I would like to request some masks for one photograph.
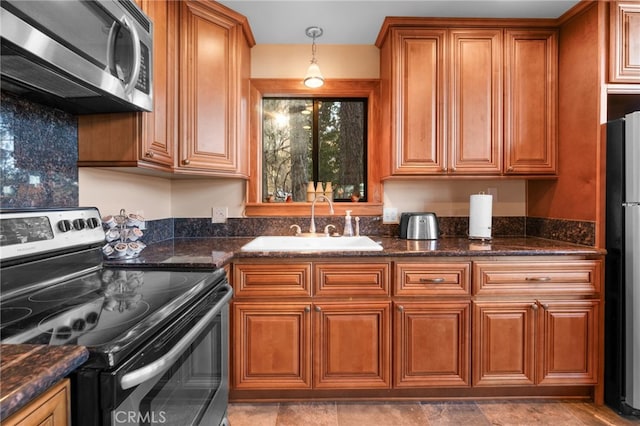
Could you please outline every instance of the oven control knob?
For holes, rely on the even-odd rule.
[[[86,227],[86,223],[84,219],[78,218],[80,219],[76,219],[73,221],[73,225],[74,229],[79,230],[81,230],[85,228]]]
[[[73,227],[70,221],[68,220],[62,220],[58,222],[58,226],[59,230],[63,232],[67,232],[73,229]]]
[[[83,319],[80,318],[73,321],[72,325],[72,329],[75,331],[82,331],[85,329],[86,325],[86,321]]]
[[[86,223],[88,227],[88,228],[93,229],[97,228],[100,224],[100,222],[97,218],[93,217],[91,217],[86,220]]]
[[[98,322],[99,314],[95,312],[91,312],[86,315],[86,322],[91,325],[95,324]]]
[[[56,333],[56,337],[60,339],[66,339],[70,338],[72,334],[72,330],[71,327],[65,326],[63,326],[58,329]]]

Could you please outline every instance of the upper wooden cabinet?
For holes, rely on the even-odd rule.
[[[454,20],[427,20],[400,18],[387,18],[376,44],[381,48],[380,74],[383,105],[382,116],[391,151],[390,175],[459,175],[552,174],[556,172],[557,116],[557,30],[535,28],[507,29],[507,21]]]
[[[248,173],[248,110],[250,63],[250,49],[255,43],[245,17],[215,2],[194,0],[180,2],[139,0],[141,7],[154,22],[154,112],[79,116],[79,166],[137,167],[175,173],[246,177]]]
[[[250,42],[242,22],[243,17],[211,1],[181,1],[180,26],[180,139],[177,172],[209,174],[210,169],[225,174],[248,176],[248,170],[248,115],[246,110],[249,98],[250,58],[250,49],[253,44],[252,37],[249,32]]]
[[[504,170],[506,174],[554,174],[557,170],[557,111],[558,97],[557,93],[558,59],[556,30],[516,30],[505,30],[505,161]]]
[[[640,1],[634,1],[610,2],[610,46],[609,69],[609,82],[614,83],[640,83]]]

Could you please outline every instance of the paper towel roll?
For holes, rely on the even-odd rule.
[[[491,239],[492,215],[492,195],[482,194],[475,194],[470,196],[469,229],[469,238],[474,239]]]

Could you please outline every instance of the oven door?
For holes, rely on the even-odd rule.
[[[193,309],[178,319],[117,370],[103,373],[101,380],[101,392],[103,399],[103,424],[120,425],[143,425],[156,424],[179,425],[219,425],[226,421],[226,410],[228,402],[228,377],[229,301],[232,296],[232,288],[226,283],[211,293]]]

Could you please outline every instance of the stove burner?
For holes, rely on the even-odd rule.
[[[100,284],[96,278],[95,283],[88,279],[80,279],[56,285],[36,292],[28,297],[28,300],[34,302],[62,302],[77,298],[94,292],[100,288]]]
[[[19,321],[27,317],[32,313],[32,309],[24,307],[5,307],[0,309],[0,321],[3,326]]]

